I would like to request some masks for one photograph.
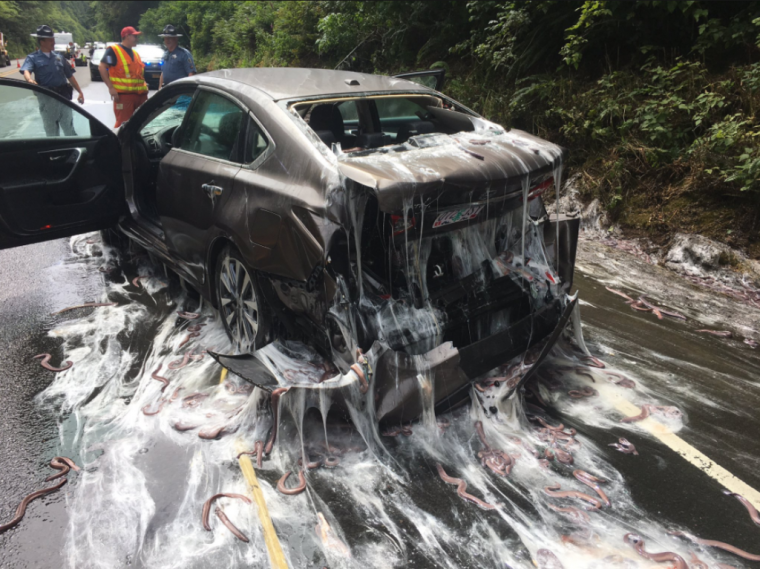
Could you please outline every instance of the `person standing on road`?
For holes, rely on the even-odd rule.
[[[83,105],[84,101],[83,92],[74,76],[75,70],[58,54],[54,52],[55,41],[53,29],[46,25],[40,25],[32,36],[37,38],[39,49],[26,57],[25,62],[19,71],[27,82],[47,88],[68,100],[72,99],[74,88],[78,93],[78,102]],[[50,137],[57,137],[62,130],[64,136],[76,136],[73,124],[73,114],[71,108],[48,96],[38,96],[39,109],[46,135]]]
[[[178,79],[195,75],[196,71],[192,54],[186,49],[178,46],[178,37],[182,37],[182,34],[176,33],[174,26],[169,24],[165,26],[163,33],[158,36],[164,38],[164,44],[167,50],[163,57],[163,63],[162,72],[159,83],[159,89],[168,84]]]
[[[99,74],[106,85],[114,102],[114,112],[116,119],[115,129],[131,118],[135,111],[148,99],[148,87],[144,79],[144,66],[138,53],[134,48],[137,44],[138,36],[142,34],[133,27],[127,26],[121,32],[122,43],[107,48],[99,65]]]

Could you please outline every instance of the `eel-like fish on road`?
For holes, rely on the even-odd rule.
[[[256,456],[257,462],[257,468],[262,468],[263,454],[264,445],[262,440],[256,440],[254,446],[254,451],[244,451],[238,454],[236,458],[239,459],[243,455],[247,455]]]
[[[755,507],[744,497],[739,494],[724,490],[724,494],[735,497],[738,501],[744,505],[748,512],[752,520],[756,525],[760,526],[760,515]]]
[[[457,494],[462,498],[475,504],[485,510],[494,510],[498,508],[498,506],[490,504],[466,492],[467,484],[464,480],[452,477],[447,474],[440,463],[436,463],[436,465],[439,475],[444,482],[458,486],[457,487]]]
[[[713,335],[719,337],[728,338],[732,338],[732,331],[721,331],[704,329],[700,329],[695,332],[701,333],[705,333]]]
[[[250,540],[233,524],[226,515],[221,509],[217,508],[215,511],[216,514],[222,522],[237,538],[246,543]]]
[[[599,496],[604,504],[609,507],[611,503],[609,499],[599,485],[601,483],[606,483],[607,481],[599,478],[579,469],[573,471],[574,477],[582,483],[595,490],[595,491]]]
[[[59,489],[67,482],[67,478],[62,478],[58,483],[50,487],[39,490],[30,494],[24,498],[17,508],[14,516],[10,521],[5,524],[0,525],[0,533],[4,532],[18,524],[24,517],[28,504],[35,499],[39,497]]]
[[[246,496],[240,494],[230,493],[220,493],[214,495],[205,502],[202,511],[202,522],[204,529],[211,532],[211,527],[209,523],[209,516],[211,507],[214,501],[223,497],[243,500],[246,504],[251,504],[251,500]]]
[[[646,559],[657,562],[664,562],[668,561],[676,564],[672,567],[675,569],[689,569],[689,568],[685,560],[679,555],[673,552],[651,553],[647,552],[644,548],[645,544],[644,540],[639,536],[633,533],[629,533],[624,536],[624,541],[629,544],[632,545],[638,554]]]
[[[273,417],[273,422],[270,436],[265,446],[264,453],[269,455],[273,447],[276,440],[278,427],[279,401],[282,396],[289,391],[290,387],[281,387],[272,391],[270,401]]]
[[[589,510],[599,510],[602,506],[602,502],[596,498],[584,493],[577,491],[561,491],[561,487],[559,483],[553,485],[544,487],[545,493],[552,497],[565,498],[575,498],[584,501],[593,507],[585,509]]]
[[[162,367],[162,364],[159,364],[158,368],[151,374],[152,379],[162,382],[163,384],[161,388],[162,393],[170,383],[168,379],[164,377],[158,375],[158,374]]]
[[[53,468],[60,471],[57,474],[47,477],[45,481],[51,481],[66,475],[72,469],[76,471],[80,471],[80,469],[69,457],[58,456],[51,459],[50,466]]]
[[[63,367],[57,368],[50,365],[49,362],[52,358],[51,354],[45,353],[34,356],[34,359],[38,359],[42,358],[41,362],[42,367],[50,371],[57,372],[61,372],[67,370],[73,366],[73,362],[69,361],[62,362]]]
[[[706,546],[719,548],[738,556],[751,561],[760,561],[760,554],[753,554],[742,550],[735,546],[720,541],[703,539],[679,531],[669,532],[669,533],[676,536],[685,537],[695,543]]]
[[[288,495],[297,495],[304,491],[306,487],[306,481],[303,469],[299,470],[299,481],[298,485],[291,488],[286,487],[285,484],[291,473],[289,469],[279,480],[277,484],[277,490],[283,494]]]
[[[619,438],[617,443],[612,443],[608,445],[623,453],[628,454],[638,455],[639,454],[635,446],[629,441],[622,437]]]

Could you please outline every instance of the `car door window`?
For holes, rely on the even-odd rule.
[[[176,127],[180,125],[185,115],[192,100],[192,94],[179,94],[165,102],[157,112],[148,121],[140,130],[140,135],[144,137],[156,134],[172,127]]]
[[[236,162],[240,162],[242,151],[243,141],[240,135],[245,113],[241,108],[231,101],[215,93],[207,91],[201,91],[191,107],[187,118],[187,122],[184,126],[179,147],[184,150],[210,157]]]
[[[37,139],[65,137],[88,137],[92,135],[90,122],[86,117],[76,112],[53,94],[35,90],[20,89],[5,85],[0,85],[0,139]]]
[[[255,121],[249,117],[247,131],[245,149],[245,163],[249,164],[255,161],[266,149],[269,145],[269,141],[263,133],[261,129]]]

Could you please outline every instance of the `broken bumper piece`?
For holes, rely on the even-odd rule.
[[[421,373],[428,374],[432,381],[436,412],[445,413],[465,401],[470,393],[470,387],[474,379],[525,352],[530,348],[544,343],[538,356],[527,372],[505,397],[510,396],[526,382],[538,368],[551,350],[569,320],[576,303],[576,299],[569,299],[563,310],[561,301],[557,300],[499,333],[458,350],[449,342],[425,354],[414,356],[401,352],[387,350],[378,358],[375,382],[376,415],[379,421],[386,425],[396,425],[414,420],[422,414],[423,404],[421,384],[417,377]]]
[[[383,347],[377,341],[368,354],[374,370],[374,389],[376,416],[382,425],[396,425],[410,422],[422,416],[425,396],[433,398],[436,412],[445,413],[468,399],[472,382],[483,374],[540,345],[540,352],[532,365],[525,365],[526,372],[506,395],[510,396],[526,382],[539,367],[554,345],[565,327],[576,304],[576,300],[572,298],[565,303],[556,300],[499,333],[460,349],[455,348],[452,342],[446,342],[425,354],[413,355]],[[268,392],[287,384],[255,355],[228,355],[208,352],[214,359],[231,372]],[[289,384],[310,389],[338,389],[360,381],[352,369],[348,373],[317,383]],[[424,385],[432,385],[432,393],[425,390]],[[417,377],[425,374],[422,381]]]

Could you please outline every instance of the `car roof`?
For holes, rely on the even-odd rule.
[[[217,77],[239,82],[258,89],[274,100],[307,98],[329,95],[341,95],[383,91],[416,92],[427,94],[436,93],[433,90],[408,80],[378,75],[365,74],[347,71],[337,70],[298,68],[241,68],[220,70],[204,73],[204,77],[213,78]],[[358,85],[349,85],[350,81],[358,81]]]

